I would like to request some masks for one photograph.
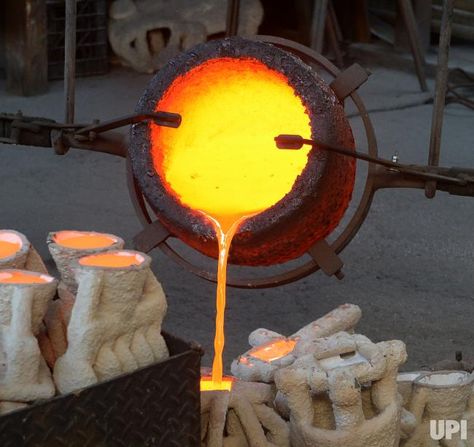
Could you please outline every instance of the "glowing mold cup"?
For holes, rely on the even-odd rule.
[[[354,147],[353,136],[342,105],[330,87],[308,66],[294,56],[270,44],[233,37],[200,45],[172,60],[156,74],[137,107],[137,112],[152,112],[159,109],[172,111],[183,116],[179,129],[168,129],[149,124],[137,124],[132,128],[130,150],[133,173],[151,207],[170,232],[204,254],[217,258],[217,242],[212,223],[200,211],[212,216],[235,221],[237,216],[249,216],[238,229],[233,240],[229,261],[241,265],[270,265],[294,259],[305,253],[313,244],[327,236],[339,223],[349,203],[354,185],[355,164],[352,159],[316,148],[287,151],[277,149],[273,138],[282,133],[314,137],[350,148]]]

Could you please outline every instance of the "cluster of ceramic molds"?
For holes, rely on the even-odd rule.
[[[48,248],[56,265],[61,277],[61,281],[59,287],[60,291],[65,289],[74,294],[77,292],[77,284],[74,270],[76,261],[85,256],[123,248],[125,242],[117,236],[110,234],[87,231],[80,231],[64,230],[55,232],[49,233],[47,239]]]
[[[291,336],[287,337],[273,331],[261,328],[254,331],[249,335],[249,344],[254,347],[233,361],[231,369],[233,375],[243,380],[271,383],[274,379],[275,372],[279,369],[290,365],[300,356],[314,351],[314,346],[321,337],[326,337],[340,331],[352,332],[361,317],[361,311],[358,306],[351,304],[344,304],[318,319],[307,325]],[[271,357],[271,350],[275,350],[275,359],[268,361]],[[288,352],[284,353],[286,343]]]
[[[47,274],[48,272],[41,258],[35,249],[23,234],[13,230],[0,230],[0,246],[3,246],[3,251],[0,247],[0,269],[22,269],[30,271],[43,273]]]
[[[473,430],[474,418],[474,407],[473,374],[462,371],[445,371],[425,372],[402,373],[398,377],[398,385],[400,393],[403,397],[404,406],[411,411],[416,419],[416,427],[413,432],[401,445],[405,447],[422,447],[426,446],[433,447],[474,447],[474,434]],[[467,433],[461,430],[439,441],[434,440],[430,432],[430,424],[432,420],[437,422],[456,421],[461,427],[461,422],[465,420],[465,426]]]
[[[72,391],[153,363],[168,357],[168,351],[161,333],[161,324],[166,311],[166,299],[160,284],[150,269],[150,257],[138,252],[122,250],[123,240],[113,235],[90,232],[64,231],[50,234],[48,240],[50,250],[61,274],[61,284],[47,274],[43,263],[24,235],[11,230],[1,230],[0,235],[0,412],[10,411],[33,400],[52,397],[57,389],[62,393]],[[60,298],[52,301],[57,290]],[[37,270],[41,273],[24,270],[28,268]]]
[[[341,332],[326,338],[322,338],[314,342],[311,352],[304,356],[300,356],[291,366],[278,370],[275,375],[275,381],[279,394],[277,400],[280,411],[289,415],[292,447],[302,447],[395,447],[399,445],[401,432],[410,433],[414,427],[414,417],[403,409],[397,387],[398,366],[406,361],[405,345],[400,341],[392,341],[375,344],[362,335]]]
[[[65,393],[76,390],[153,363],[168,357],[168,351],[161,333],[161,325],[166,309],[166,300],[162,288],[150,268],[151,259],[143,253],[127,250],[116,250],[88,256],[79,259],[73,268],[78,288],[67,329],[67,347],[63,355],[58,358],[54,366],[54,378],[60,392]]]
[[[76,281],[74,268],[79,259],[86,256],[124,248],[124,241],[116,235],[89,231],[63,230],[49,233],[47,239],[48,248],[60,274],[60,281],[58,287],[58,295],[60,299],[56,300],[51,304],[45,317],[47,337],[41,334],[40,341],[43,354],[48,364],[52,369],[58,357],[65,353],[67,346],[67,329],[76,297],[78,285]]]
[[[288,424],[276,411],[273,406],[275,391],[270,384],[235,381],[231,391],[207,391],[201,392],[201,446],[206,447],[290,447],[290,437]]]
[[[391,341],[374,344],[365,336],[352,333],[361,316],[360,307],[346,303],[288,337],[262,328],[250,333],[249,342],[253,348],[237,358],[232,365],[232,373],[239,379],[273,383],[276,391],[274,406],[280,416],[289,423],[291,447],[394,447],[399,445],[401,439],[405,440],[412,436],[416,426],[416,418],[402,406],[402,398],[398,391],[397,379],[399,366],[406,361],[406,348],[402,341]]]
[[[13,269],[2,269],[0,275],[0,413],[24,406],[26,402],[53,397],[55,393],[55,387],[52,380],[50,371],[43,358],[36,338],[40,331],[43,318],[56,290],[57,281],[50,276],[42,273]]]

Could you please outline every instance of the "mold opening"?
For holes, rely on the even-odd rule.
[[[0,258],[6,258],[12,256],[18,252],[22,247],[22,241],[20,237],[16,234],[12,232],[6,231],[0,231]]]
[[[419,381],[420,384],[431,386],[454,386],[458,385],[465,384],[469,376],[468,373],[458,372],[446,372],[444,373],[434,373],[428,374],[420,378]]]
[[[0,272],[0,284],[43,284],[53,282],[54,278],[47,275],[35,272],[26,271],[18,270],[4,270]]]
[[[294,349],[296,345],[297,341],[294,339],[280,339],[274,340],[254,348],[249,351],[248,355],[250,356],[269,363],[284,357],[290,354]]]
[[[419,377],[423,374],[422,373],[410,372],[402,372],[404,373],[399,373],[397,377],[397,382],[413,382]]]
[[[138,253],[127,251],[111,251],[87,256],[80,258],[79,263],[83,266],[101,267],[112,268],[122,268],[141,265],[146,259]]]
[[[200,382],[200,392],[211,391],[231,391],[235,378],[228,376],[224,376],[221,381],[217,382],[218,381],[213,381],[211,376],[202,376]]]
[[[116,243],[117,239],[110,235],[101,233],[80,231],[65,230],[55,233],[52,240],[57,244],[67,248],[82,250],[91,249],[96,249],[109,247]]]

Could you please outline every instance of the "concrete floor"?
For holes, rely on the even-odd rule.
[[[374,340],[401,339],[407,343],[409,359],[405,369],[419,368],[453,355],[455,350],[462,350],[466,356],[474,356],[474,274],[474,199],[438,193],[435,199],[429,201],[420,190],[386,190],[377,193],[368,217],[356,237],[342,254],[346,277],[342,282],[319,273],[284,287],[257,291],[229,289],[225,359],[228,367],[232,358],[246,350],[248,333],[258,327],[265,327],[288,334],[346,301],[361,305],[364,314],[358,330]],[[141,228],[128,197],[124,161],[111,156],[73,150],[64,157],[55,156],[52,150],[0,145],[0,228],[13,228],[25,233],[45,258],[51,262],[45,243],[47,232],[62,229],[91,229],[116,233],[129,241]],[[209,364],[214,330],[214,286],[185,271],[160,253],[155,251],[153,268],[163,285],[168,298],[169,310],[164,324],[167,330],[186,339],[196,339],[208,351],[203,363]],[[121,68],[103,77],[79,79],[77,87],[77,120],[86,122],[93,118],[105,119],[131,113],[150,78]],[[432,106],[414,108],[371,115],[377,136],[381,155],[388,158],[397,150],[403,163],[426,163]],[[474,166],[473,112],[451,104],[447,109],[444,126],[442,164],[448,166]],[[368,83],[359,91],[370,109],[419,97],[416,78],[406,73],[376,69]],[[62,83],[51,83],[49,94],[31,98],[12,97],[4,93],[4,85],[0,85],[0,110],[12,112],[20,109],[26,114],[62,119]],[[358,146],[364,147],[359,119],[352,119]]]

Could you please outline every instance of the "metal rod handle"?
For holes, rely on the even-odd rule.
[[[76,50],[76,17],[77,9],[76,0],[66,0],[65,5],[65,48],[64,71],[64,88],[65,110],[65,119],[66,123],[70,124],[74,122],[75,116],[75,72]]]
[[[453,15],[454,0],[444,0],[443,5],[443,12],[440,33],[440,37],[438,53],[438,60],[434,101],[433,108],[429,152],[428,165],[435,166],[439,165],[443,119],[446,97],[447,86],[449,70],[448,67]],[[433,181],[426,186],[425,195],[429,198],[435,197],[436,185]]]
[[[229,37],[237,35],[238,31],[239,18],[240,6],[240,0],[227,0],[227,7],[226,30],[226,37]]]
[[[466,185],[467,181],[462,179],[425,171],[422,167],[414,165],[405,165],[370,155],[337,145],[331,144],[318,139],[305,139],[299,135],[287,135],[283,134],[275,137],[276,146],[280,149],[298,150],[304,145],[316,146],[322,149],[342,155],[369,162],[405,174],[432,180],[438,180],[460,185]]]

